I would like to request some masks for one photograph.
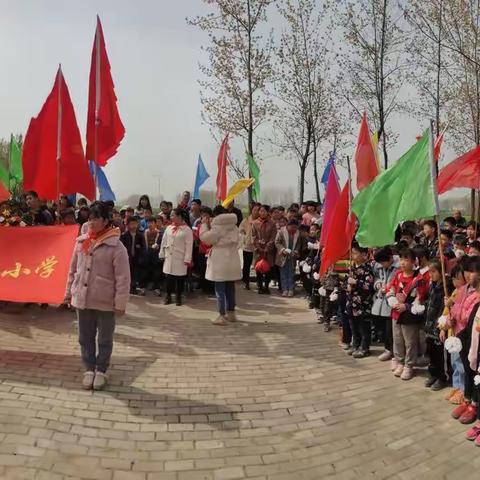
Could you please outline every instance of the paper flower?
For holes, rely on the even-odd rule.
[[[391,296],[393,297],[388,297],[387,302],[390,307],[393,308],[399,303],[396,297]]]
[[[411,309],[411,313],[415,315],[421,315],[423,314],[425,310],[425,306],[416,301],[412,304]]]
[[[461,340],[457,337],[453,336],[446,338],[445,344],[445,348],[450,354],[453,353],[459,353],[462,349],[462,344]]]
[[[437,323],[438,328],[443,329],[446,327],[448,321],[448,317],[445,315],[443,315],[438,318]]]
[[[338,294],[337,291],[333,291],[329,298],[329,299],[331,302],[335,302],[338,298]]]
[[[480,385],[480,375],[476,375],[474,378],[474,383],[477,387],[478,386]]]
[[[323,286],[318,289],[318,291],[319,295],[323,297],[324,297],[328,294],[327,293],[324,287]]]
[[[316,272],[313,274],[314,280],[318,281],[320,278],[320,274],[317,272]]]
[[[302,268],[303,272],[306,273],[310,273],[312,269],[312,267],[310,265],[306,264],[304,264]]]

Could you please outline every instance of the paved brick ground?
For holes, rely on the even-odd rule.
[[[440,394],[424,390],[421,377],[407,383],[394,378],[376,358],[355,361],[338,349],[336,331],[325,335],[301,300],[259,296],[252,292],[240,295],[239,323],[223,328],[210,325],[215,303],[204,298],[190,299],[186,307],[162,306],[155,298],[133,299],[126,316],[118,325],[109,389],[100,393],[84,392],[78,386],[82,375],[73,314],[31,307],[22,313],[0,313],[0,479],[199,480],[283,480],[336,478],[341,479],[480,479],[480,450],[464,439],[465,427],[449,418],[449,407]]]

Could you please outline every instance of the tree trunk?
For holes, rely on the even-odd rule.
[[[305,175],[307,163],[306,161],[303,161],[301,165],[300,166],[300,171],[299,192],[299,200],[300,204],[304,202],[305,186]]]
[[[316,192],[317,201],[320,205],[321,201],[319,182],[318,174],[317,155],[317,145],[316,136],[314,132],[313,139],[313,157],[314,173],[314,177]]]

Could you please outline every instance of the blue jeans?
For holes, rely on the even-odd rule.
[[[282,289],[285,291],[293,291],[295,283],[295,271],[296,261],[288,256],[284,266],[280,268],[280,273]]]
[[[453,388],[460,389],[463,393],[464,389],[465,373],[463,364],[459,353],[451,353],[451,361],[453,372],[452,378],[452,382]]]
[[[228,281],[224,282],[215,282],[215,291],[217,299],[218,309],[220,315],[225,315],[227,311],[232,312],[235,310],[235,283],[232,281]]]

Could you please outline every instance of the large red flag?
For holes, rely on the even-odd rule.
[[[352,240],[355,234],[356,220],[354,214],[350,212],[350,183],[348,180],[341,193],[332,218],[331,226],[328,231],[324,249],[322,253],[320,275],[322,278],[330,267],[338,260],[343,258],[348,254]]]
[[[227,168],[229,164],[229,152],[228,133],[224,139],[222,143],[218,154],[217,161],[217,174],[216,183],[217,189],[216,194],[216,198],[218,202],[223,202],[227,195]]]
[[[0,182],[0,201],[2,201],[6,200],[10,198],[10,194],[1,181]]]
[[[24,182],[24,190],[35,190],[41,198],[52,200],[58,199],[60,193],[67,194],[80,193],[90,199],[94,199],[94,183],[86,160],[84,156],[82,144],[73,106],[66,83],[60,67],[56,76],[54,85],[41,110],[37,117],[31,119],[24,141],[22,158]]]
[[[46,227],[8,228],[0,228],[0,251],[9,253],[0,257],[0,299],[6,301],[20,302],[51,303],[59,304],[63,301],[69,268],[76,238],[78,234],[78,226],[50,226]]]
[[[480,147],[479,145],[465,154],[459,157],[440,170],[438,178],[438,193],[441,194],[446,192],[455,188],[468,188],[476,190],[480,188]]]
[[[340,195],[340,188],[338,182],[335,164],[333,163],[330,167],[323,209],[323,219],[320,240],[320,245],[324,246],[327,238],[328,232],[332,224],[333,214]]]
[[[366,113],[364,113],[361,123],[355,155],[355,159],[357,174],[357,187],[359,191],[371,183],[371,181],[375,179],[379,172],[377,161],[368,126],[367,117]]]
[[[111,74],[111,69],[106,50],[102,27],[99,17],[97,15],[97,25],[92,52],[89,87],[86,142],[86,159],[95,161],[99,166],[105,166],[110,158],[116,153],[125,133],[124,127],[120,118],[117,106],[117,99]]]

